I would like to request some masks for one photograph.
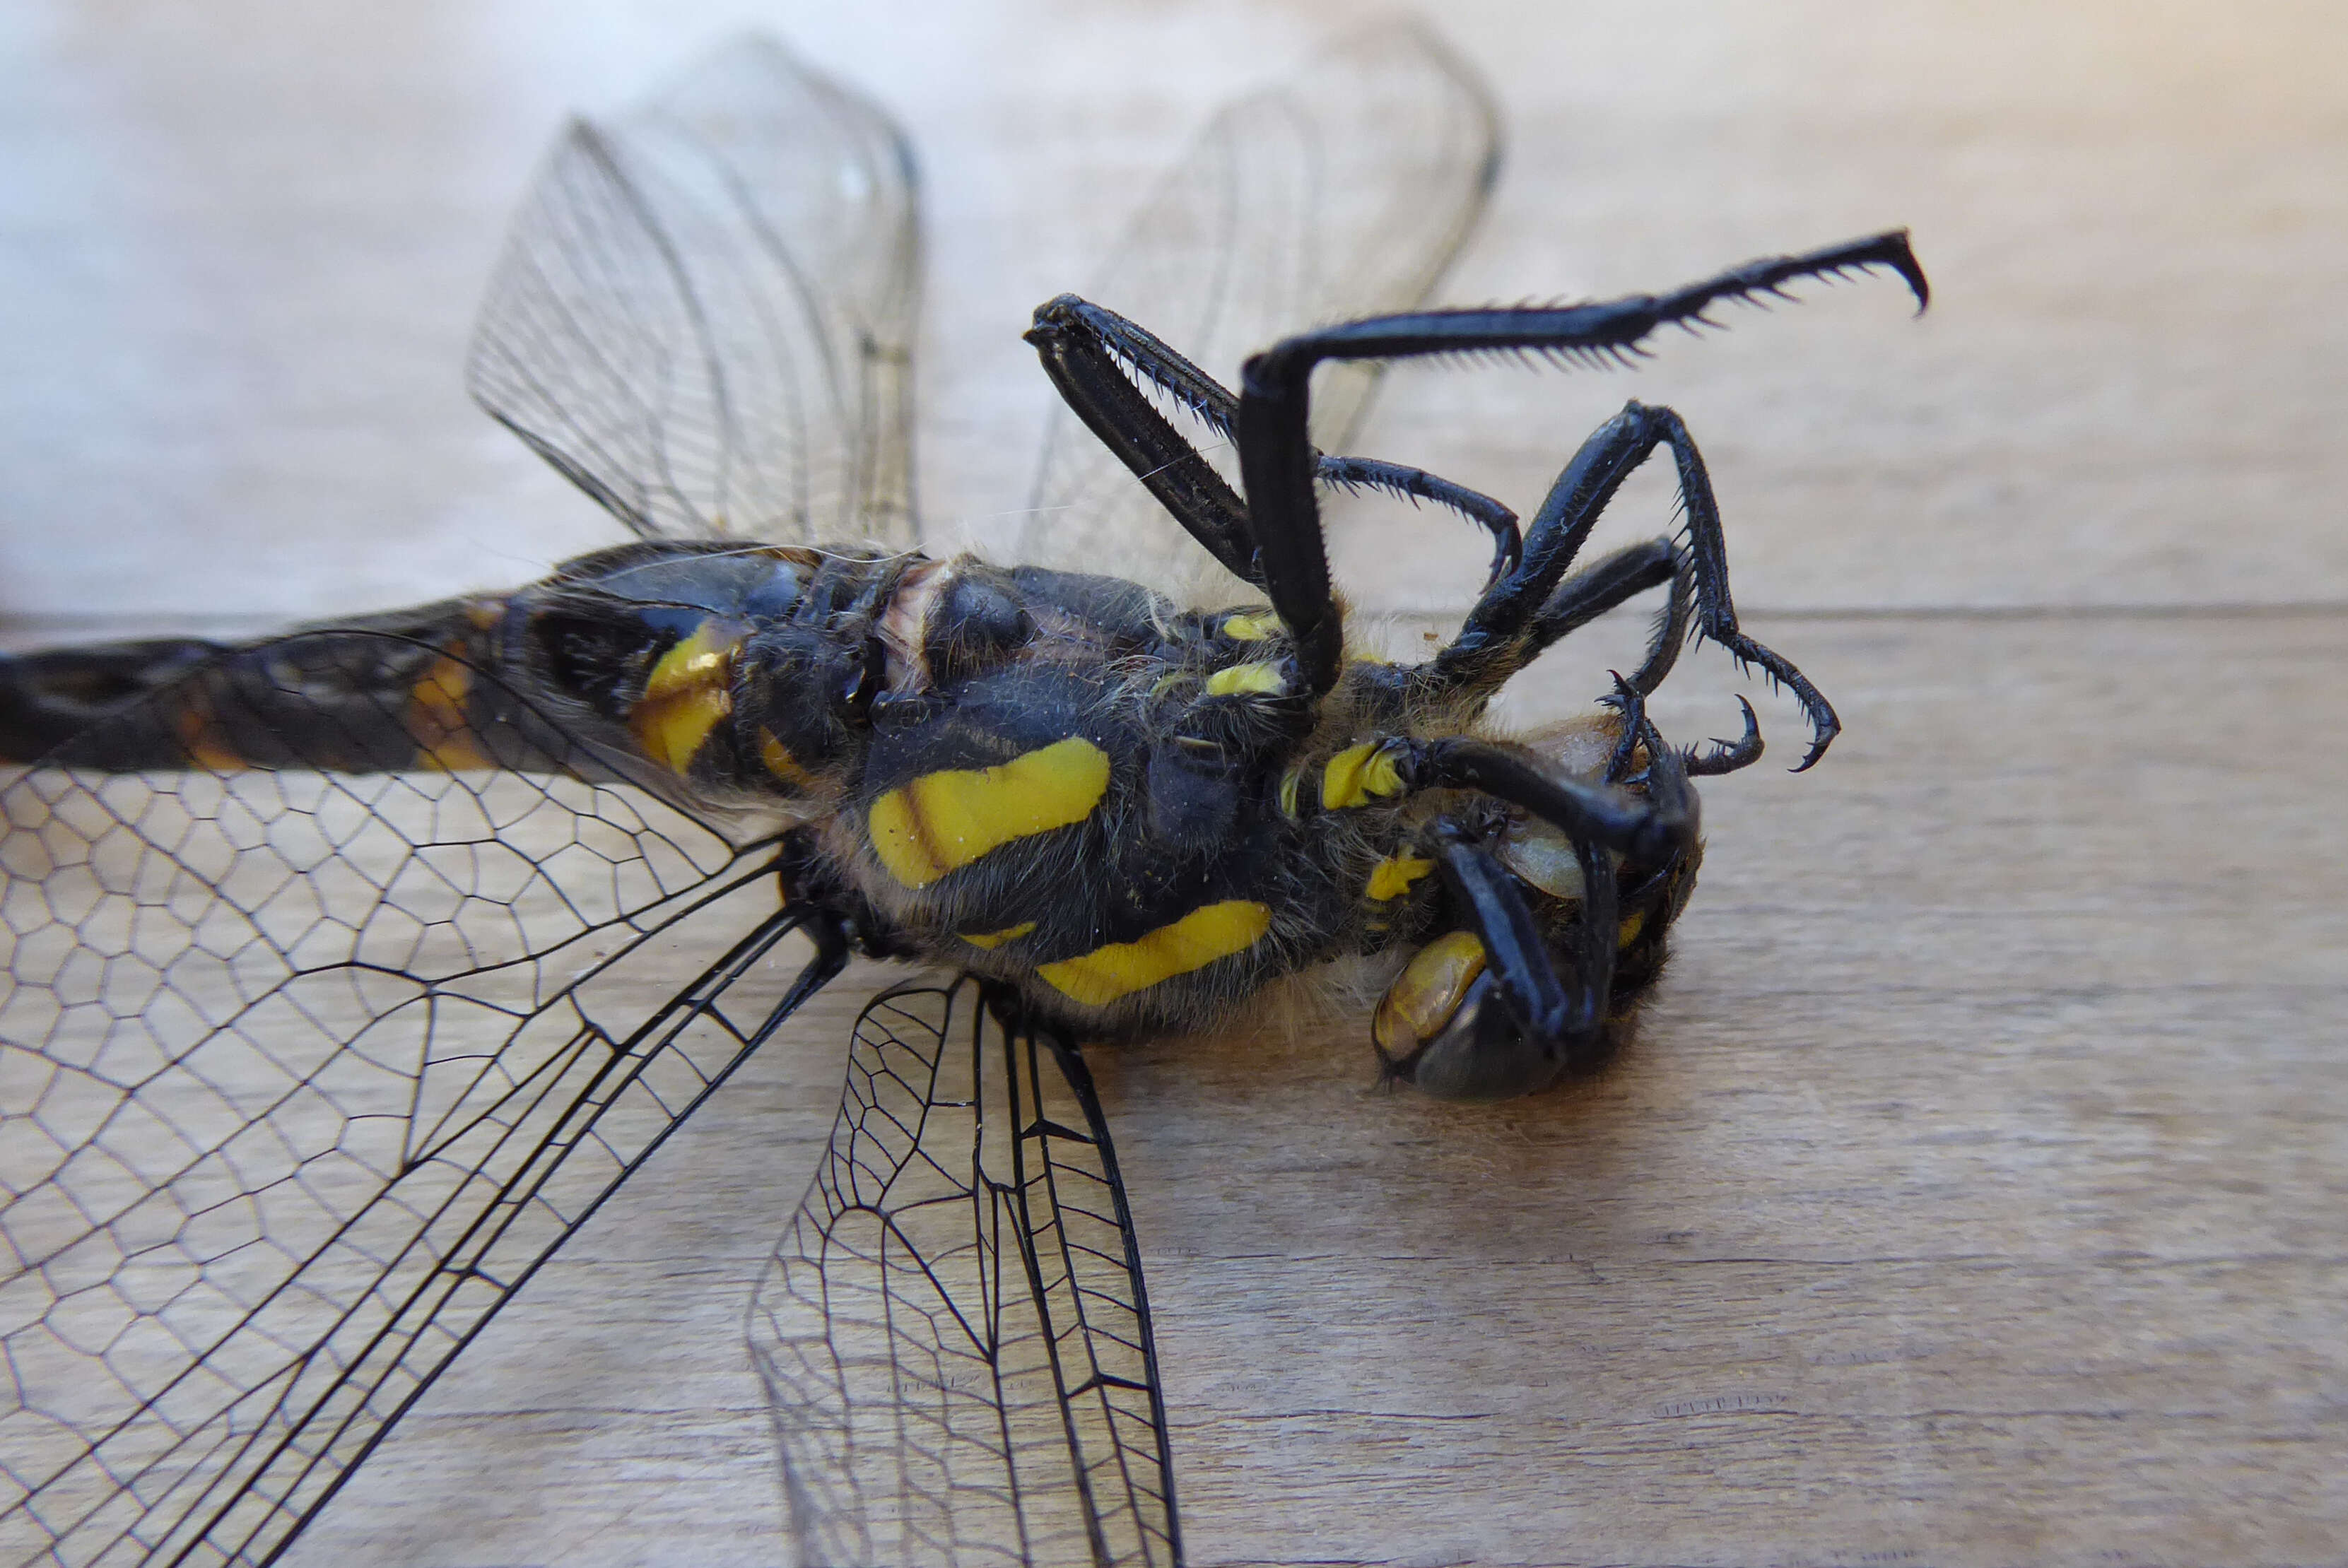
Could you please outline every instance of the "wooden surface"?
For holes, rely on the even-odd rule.
[[[1549,7],[1488,2],[1447,9],[1445,29],[1498,87],[1515,153],[1488,231],[1447,292],[1462,300],[1665,285],[1738,257],[1911,222],[1940,294],[1920,324],[1889,288],[1839,292],[1668,354],[1639,377],[1398,376],[1365,445],[1528,502],[1586,427],[1632,392],[1686,413],[1721,484],[1747,621],[1836,698],[1848,733],[1815,774],[1759,768],[1710,790],[1704,881],[1639,1044],[1597,1081],[1498,1110],[1379,1093],[1358,1022],[1165,1044],[1100,1060],[1150,1268],[1193,1563],[2290,1563],[2348,1561],[2348,859],[2336,804],[2348,774],[2347,329],[2334,300],[2348,238],[2339,19],[2329,5]],[[460,399],[456,367],[503,214],[561,106],[623,99],[743,11],[410,5],[348,18],[242,0],[222,6],[26,6],[0,36],[8,225],[0,231],[0,606],[15,643],[90,628],[258,622],[518,580],[609,528]],[[776,1557],[773,1462],[740,1318],[829,1121],[850,989],[681,1133],[467,1355],[294,1554],[299,1563],[767,1563]],[[891,104],[921,144],[932,189],[924,504],[949,538],[1019,506],[1045,392],[1015,333],[1034,301],[1082,281],[1128,195],[1215,100],[1291,63],[1347,8],[1077,8],[1036,3],[979,9],[778,6],[758,18]],[[1473,568],[1366,517],[1340,559],[1369,600],[1441,604]],[[1522,717],[1585,699],[1636,631],[1608,625],[1526,683]],[[1675,735],[1731,727],[1723,661],[1698,651],[1658,715]],[[1621,531],[1655,528],[1669,501],[1649,485]],[[1778,754],[1794,750],[1795,716],[1763,703]]]

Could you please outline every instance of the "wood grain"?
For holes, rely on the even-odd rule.
[[[1597,1079],[1520,1105],[1454,1108],[1377,1091],[1357,1020],[1158,1045],[1098,1058],[1148,1255],[1194,1563],[2303,1563],[2348,1562],[2348,860],[2338,804],[2348,773],[2347,328],[2331,301],[2348,233],[2338,20],[2323,4],[2184,5],[1548,7],[1481,0],[1442,21],[1507,106],[1516,159],[1454,298],[1655,287],[1739,257],[1910,221],[1940,291],[1921,324],[1890,290],[1835,293],[1668,356],[1639,379],[1399,375],[1368,444],[1529,503],[1584,429],[1632,392],[1687,413],[1720,480],[1747,620],[1834,696],[1848,732],[1814,774],[1759,767],[1707,793],[1710,856],[1671,972],[1633,1049]],[[131,6],[43,10],[21,37],[0,145],[22,220],[0,231],[0,604],[11,642],[168,623],[251,624],[511,581],[609,535],[596,515],[461,404],[457,383],[470,302],[511,199],[559,108],[617,102],[736,15],[726,9],[415,5],[340,15],[243,0],[194,13]],[[289,1559],[304,1564],[761,1563],[776,1560],[774,1462],[740,1319],[829,1120],[852,984],[726,1091],[564,1250],[420,1407]],[[928,513],[952,534],[1020,505],[1045,391],[1015,334],[1033,302],[1082,281],[1131,193],[1211,103],[1295,59],[1345,6],[1078,8],[1025,0],[982,8],[781,6],[762,19],[900,112],[925,152],[934,200],[923,462]],[[1442,604],[1474,574],[1409,513],[1359,518],[1338,553],[1366,601]],[[1638,628],[1612,622],[1544,665],[1512,712],[1527,721],[1593,694]],[[1658,716],[1679,737],[1734,727],[1718,654],[1693,654]],[[1625,534],[1667,515],[1660,484],[1635,493]],[[1776,754],[1795,752],[1795,715],[1764,703]]]

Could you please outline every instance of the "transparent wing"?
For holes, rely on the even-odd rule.
[[[1336,320],[1408,308],[1425,299],[1473,228],[1498,168],[1500,123],[1491,98],[1470,69],[1418,25],[1401,21],[1359,36],[1321,58],[1294,82],[1231,103],[1216,116],[1147,201],[1088,298],[1137,322],[1229,386],[1245,356],[1295,331]],[[1017,559],[1096,571],[1103,561],[1188,603],[1214,603],[1247,590],[1160,510],[1137,480],[1065,409],[1055,409]],[[1314,382],[1313,439],[1323,451],[1344,451],[1375,389],[1375,366],[1324,368]],[[1237,465],[1221,453],[1217,462],[1236,486]]]
[[[823,950],[798,979],[767,955],[796,923],[778,907],[769,845],[740,848],[693,817],[625,786],[513,773],[296,772],[352,754],[351,683],[334,685],[305,722],[303,687],[257,693],[250,682],[160,691],[0,787],[0,1330],[7,1378],[0,1423],[0,1563],[263,1563],[284,1543],[485,1319],[837,961]],[[75,765],[134,749],[161,723],[178,727],[195,750],[263,730],[289,772],[223,766],[122,774]],[[312,640],[369,666],[360,632],[283,641],[287,671],[316,666]],[[594,758],[551,758],[592,777]],[[225,711],[242,689],[259,712]]]
[[[767,1383],[802,1563],[826,1564],[1173,1564],[1180,1562],[1165,1420],[1136,1241],[1109,1139],[1081,1056],[1003,1018],[973,979],[951,987],[902,987],[871,1002],[857,1024],[842,1108],[824,1164],[763,1279],[749,1318],[753,1353]]]
[[[912,545],[910,374],[920,279],[916,182],[911,151],[900,130],[878,106],[800,64],[772,40],[747,36],[719,49],[664,92],[610,123],[575,122],[558,142],[520,211],[483,304],[469,363],[469,385],[484,408],[644,537],[740,537],[778,543]]]

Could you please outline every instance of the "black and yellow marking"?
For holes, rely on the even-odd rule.
[[[670,648],[653,667],[643,694],[627,712],[627,726],[644,755],[675,773],[684,775],[714,727],[731,713],[733,662],[740,642],[739,633],[712,619]]]
[[[1286,692],[1286,684],[1277,663],[1270,661],[1251,661],[1224,667],[1214,671],[1204,681],[1202,689],[1208,696],[1257,695],[1278,695]]]
[[[1406,786],[1400,775],[1396,749],[1384,741],[1360,743],[1338,752],[1323,765],[1320,792],[1324,809],[1348,809],[1402,793]]]
[[[468,716],[472,674],[470,667],[457,657],[458,646],[451,645],[410,688],[406,727],[417,748],[417,765],[424,770],[449,773],[489,770],[495,765],[478,747]]]
[[[1221,621],[1220,629],[1224,637],[1240,641],[1265,641],[1284,630],[1277,618],[1267,614],[1241,612],[1228,616]]]
[[[1297,818],[1299,812],[1299,795],[1303,769],[1300,766],[1288,769],[1283,774],[1278,787],[1278,807],[1282,815],[1292,821]]]
[[[771,776],[798,793],[813,794],[819,788],[819,781],[798,761],[770,730],[761,726],[758,732],[760,762]]]
[[[245,758],[221,736],[209,702],[199,697],[181,707],[172,719],[172,727],[189,764],[217,773],[240,772],[249,765]]]
[[[1415,883],[1435,870],[1435,861],[1422,857],[1395,855],[1384,858],[1374,866],[1365,886],[1365,897],[1372,901],[1387,902],[1405,895]]]
[[[1077,957],[1039,966],[1036,974],[1062,994],[1081,1004],[1099,1007],[1251,948],[1268,931],[1272,918],[1270,906],[1251,900],[1228,900],[1202,907],[1130,942],[1107,945]]]
[[[983,933],[962,933],[960,939],[968,944],[984,950],[993,950],[1006,943],[1031,934],[1036,927],[1037,922],[1030,920],[996,931]]]
[[[922,775],[880,796],[869,810],[868,829],[873,849],[891,876],[907,888],[921,889],[1008,842],[1085,821],[1106,794],[1111,773],[1108,754],[1084,737],[1069,737],[987,769],[942,771]]]

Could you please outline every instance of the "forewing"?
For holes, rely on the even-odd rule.
[[[1080,1056],[1020,1027],[1005,1028],[968,979],[948,989],[905,987],[877,999],[858,1021],[841,1111],[826,1160],[761,1284],[749,1321],[753,1354],[767,1382],[802,1563],[827,1564],[1172,1564],[1180,1561],[1164,1416],[1135,1238],[1109,1139]]]
[[[519,213],[480,312],[468,371],[471,391],[485,408],[641,536],[738,537],[771,542],[911,548],[911,371],[919,287],[918,201],[911,154],[898,127],[876,106],[755,35],[725,46],[666,91],[610,123],[574,122],[556,145]]]
[[[1497,109],[1473,71],[1418,25],[1401,21],[1358,36],[1324,56],[1294,82],[1232,102],[1213,118],[1147,201],[1088,298],[1138,323],[1230,387],[1247,355],[1311,325],[1411,307],[1424,300],[1472,230],[1497,172],[1500,144]],[[1246,590],[1165,514],[1138,482],[1066,409],[1054,410],[1018,559],[1097,571],[1103,561],[1186,602],[1219,602]],[[1375,365],[1325,367],[1314,381],[1313,439],[1323,451],[1345,451],[1375,384]],[[1193,422],[1186,428],[1210,447],[1223,440]],[[1226,450],[1215,456],[1235,487],[1238,469]]]
[[[0,789],[0,1335],[10,1380],[0,1424],[0,1562],[263,1562],[283,1543],[492,1311],[729,1070],[784,1008],[796,963],[755,962],[786,935],[765,846],[740,850],[707,825],[626,786],[510,773],[328,773],[223,767],[117,774],[82,767],[199,710],[188,691],[163,690]],[[286,770],[351,754],[350,713],[290,685],[255,701]],[[222,711],[240,687],[204,687],[209,734],[260,733],[256,713]]]

